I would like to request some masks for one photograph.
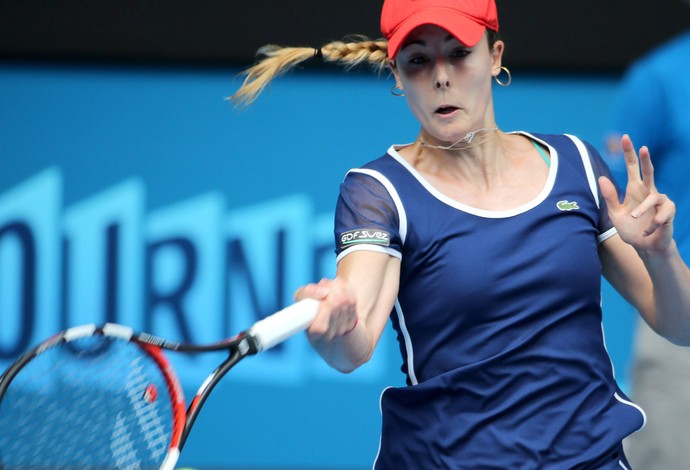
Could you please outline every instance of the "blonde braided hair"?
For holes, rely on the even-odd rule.
[[[387,43],[385,39],[372,40],[363,36],[355,36],[339,41],[334,41],[324,45],[318,49],[307,47],[283,47],[275,45],[266,45],[258,50],[257,55],[262,57],[257,63],[243,72],[246,77],[242,85],[229,99],[239,106],[250,105],[273,79],[279,77],[303,62],[314,57],[322,57],[324,61],[343,64],[349,69],[366,63],[379,72],[387,68],[389,64],[389,60],[387,56]]]

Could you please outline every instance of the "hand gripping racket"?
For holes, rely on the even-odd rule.
[[[23,355],[0,376],[0,470],[145,469],[172,470],[201,408],[216,384],[235,365],[244,358],[268,349],[308,327],[316,315],[318,300],[305,299],[259,321],[237,336],[209,345],[180,344],[145,333],[136,333],[128,327],[112,324],[73,327],[55,335]],[[207,378],[187,408],[179,381],[162,350],[185,352],[229,351],[229,355]]]

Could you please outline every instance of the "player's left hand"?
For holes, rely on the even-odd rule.
[[[616,189],[612,182],[606,177],[599,177],[599,185],[603,196],[607,204],[609,216],[623,241],[631,245],[640,253],[664,252],[673,244],[673,222],[676,211],[675,205],[666,195],[658,193],[654,181],[654,171],[648,148],[644,147],[640,148],[638,157],[629,135],[624,135],[621,140],[627,170],[628,182],[623,203],[620,203]]]

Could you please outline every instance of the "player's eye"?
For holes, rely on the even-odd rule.
[[[421,65],[426,63],[430,61],[429,60],[426,56],[419,54],[415,54],[417,55],[413,55],[408,59],[408,63],[414,65]]]
[[[464,48],[458,48],[453,50],[450,56],[453,58],[463,58],[469,55],[472,52],[468,49]]]

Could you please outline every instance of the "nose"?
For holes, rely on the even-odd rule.
[[[435,68],[434,81],[434,85],[436,89],[440,90],[449,88],[451,84],[449,79],[448,66],[444,61],[438,61]]]

